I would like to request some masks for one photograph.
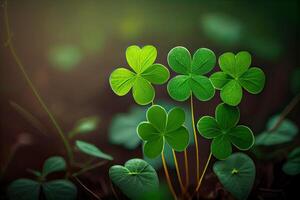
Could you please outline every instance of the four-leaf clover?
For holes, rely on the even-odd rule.
[[[205,138],[209,139],[213,139],[211,146],[211,151],[214,156],[219,159],[225,159],[232,154],[232,144],[240,150],[248,150],[253,146],[254,142],[254,136],[251,130],[247,126],[241,125],[237,125],[238,121],[239,123],[240,113],[238,107],[231,106],[224,103],[222,103],[217,106],[215,113],[215,118],[208,116],[204,116],[200,118],[197,124],[197,128],[200,134]]]
[[[197,50],[194,54],[192,60],[190,53],[186,48],[182,47],[175,47],[169,52],[168,57],[168,63],[171,68],[176,72],[180,74],[169,81],[167,89],[169,93],[172,98],[178,101],[184,101],[188,99],[193,93],[198,100],[206,101],[212,98],[215,94],[215,90],[211,82],[207,77],[203,76],[214,68],[216,61],[216,57],[214,53],[210,50],[205,48],[201,48]]]
[[[163,150],[164,145],[165,141],[176,151],[183,151],[187,146],[189,142],[189,134],[187,128],[183,126],[185,119],[185,115],[184,110],[178,107],[173,108],[167,113],[165,109],[158,105],[152,105],[147,111],[147,121],[140,123],[137,129],[138,134],[141,139],[145,141],[144,146],[144,154],[150,158],[154,158],[160,155]]]
[[[117,95],[122,96],[126,95],[132,88],[133,97],[136,102],[141,105],[146,105],[153,101],[155,94],[154,88],[151,83],[156,84],[163,84],[168,80],[169,76],[169,72],[167,68],[160,64],[152,64],[155,62],[157,55],[157,51],[155,47],[150,45],[145,46],[141,49],[139,46],[134,45],[127,48],[126,53],[126,58],[129,65],[133,70],[133,72],[125,68],[119,68],[112,72],[109,80],[111,88]]]
[[[260,68],[254,67],[249,68],[251,64],[251,56],[248,52],[242,51],[235,55],[230,52],[222,54],[219,58],[219,63],[220,67],[223,72],[217,72],[213,74],[210,78],[215,88],[221,90],[220,94],[222,101],[230,105],[235,106],[239,104],[242,98],[242,88],[243,88],[250,93],[257,94],[261,92],[264,86],[265,82],[265,77],[264,73]]]

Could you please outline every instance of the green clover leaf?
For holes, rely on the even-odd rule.
[[[265,77],[264,73],[260,68],[254,67],[249,68],[251,64],[251,56],[247,51],[242,51],[235,55],[230,52],[222,54],[219,58],[219,64],[222,72],[217,72],[211,75],[210,78],[215,88],[221,90],[220,94],[222,101],[232,106],[238,105],[241,101],[243,93],[242,88],[243,88],[247,91],[252,94],[257,94],[261,92],[264,86],[265,82]]]
[[[125,68],[119,68],[113,71],[109,78],[109,82],[112,89],[117,95],[122,96],[126,95],[132,88],[133,95],[134,99],[138,104],[142,105],[146,105],[153,101],[155,94],[152,84],[163,84],[168,80],[170,75],[168,69],[164,66],[160,64],[154,64],[155,60],[157,56],[157,51],[155,47],[150,45],[145,46],[141,48],[135,45],[134,45],[127,48],[126,53],[126,58],[129,65],[133,70],[133,72]]]
[[[237,125],[240,117],[240,115],[238,107],[235,107],[222,103],[217,106],[215,113],[215,118],[208,116],[204,116],[200,118],[197,124],[197,128],[200,134],[205,138],[209,139],[213,139],[211,146],[211,151],[213,155],[217,158],[221,160],[225,159],[232,154],[232,144],[240,150],[248,150],[253,146],[254,142],[254,136],[251,130],[247,126],[241,125]]]
[[[184,101],[188,99],[192,94],[198,99],[202,101],[206,101],[210,99],[214,96],[215,92],[214,88],[210,80],[204,75],[213,69],[215,65],[216,61],[216,57],[214,53],[210,50],[206,48],[199,48],[194,54],[192,59],[190,53],[186,48],[178,46],[174,48],[169,52],[168,57],[168,64],[173,70],[182,75],[178,75],[169,81],[167,87],[169,95],[174,99],[178,101]]]
[[[144,154],[150,158],[154,158],[160,155],[163,150],[165,141],[176,151],[183,151],[187,146],[189,142],[189,134],[187,128],[183,124],[185,120],[185,115],[184,110],[178,107],[173,108],[167,113],[165,109],[158,105],[152,105],[147,111],[147,121],[141,122],[138,127],[137,130],[139,136],[144,142]]]
[[[213,169],[214,172],[217,176],[219,180],[227,191],[228,191],[238,200],[246,200],[251,192],[255,179],[256,170],[255,165],[253,161],[250,157],[243,153],[238,152],[231,155],[226,160],[218,161],[214,164]]]

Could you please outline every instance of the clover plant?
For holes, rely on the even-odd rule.
[[[215,68],[217,58],[213,51],[206,48],[200,48],[191,56],[190,52],[184,47],[180,46],[171,49],[167,57],[167,61],[171,69],[178,74],[167,83],[167,91],[171,98],[177,101],[184,101],[190,98],[191,120],[192,130],[185,128],[186,111],[180,107],[174,107],[167,112],[165,107],[154,101],[155,93],[152,84],[165,84],[169,78],[169,70],[161,64],[153,64],[157,55],[156,48],[149,45],[141,48],[135,45],[127,48],[126,53],[127,62],[134,72],[124,68],[120,68],[113,71],[109,79],[111,88],[117,95],[122,96],[126,94],[132,89],[134,101],[140,105],[153,104],[146,111],[146,121],[142,120],[137,126],[137,134],[143,142],[143,152],[147,159],[161,157],[169,189],[174,198],[192,198],[198,191],[212,156],[222,161],[217,161],[214,166],[214,172],[226,190],[238,199],[246,199],[251,191],[255,177],[255,166],[250,157],[242,153],[232,153],[235,147],[239,150],[248,150],[253,146],[255,139],[251,129],[244,125],[238,125],[240,117],[240,111],[237,106],[241,101],[243,93],[242,88],[253,94],[257,94],[262,91],[265,81],[263,70],[251,66],[251,56],[248,52],[242,51],[235,55],[229,52],[221,55],[218,60],[222,71],[213,73],[209,78],[204,76]],[[148,188],[145,184],[158,185],[158,180],[154,170],[146,161],[134,159],[127,162],[124,167],[116,165],[111,167],[109,173],[112,182],[128,197],[132,199],[138,199],[142,197],[135,190],[143,191]],[[189,177],[189,163],[187,158],[189,142],[189,132],[193,131],[196,148],[196,158],[198,163],[197,129],[201,136],[207,139],[212,139],[210,154],[200,177],[200,169],[196,167],[196,186],[192,192],[186,189],[192,186]],[[207,116],[201,117],[195,127],[193,96],[200,101],[208,101],[215,95],[215,89],[222,90],[220,95],[222,102],[215,108],[215,117]],[[178,180],[182,193],[175,192],[167,167],[165,147],[171,148]],[[176,152],[184,151],[186,180],[183,184]],[[131,128],[131,132],[136,132]],[[143,175],[144,169],[146,173]]]
[[[41,172],[33,170],[29,170],[36,176],[36,180],[33,180],[25,178],[18,179],[12,182],[9,186],[7,190],[8,195],[9,199],[14,200],[39,200],[42,192],[46,200],[75,200],[77,195],[77,189],[75,185],[70,181],[65,179],[51,180],[47,181],[47,175],[57,172],[64,171],[66,170],[66,163],[63,157],[58,156],[54,156],[47,159],[44,163],[43,168]]]
[[[141,139],[145,141],[144,148],[144,152],[146,156],[150,158],[154,158],[160,155],[163,149],[165,141],[174,149],[178,151],[183,151],[187,147],[189,140],[189,136],[187,128],[183,126],[185,119],[185,114],[182,108],[175,108],[171,110],[167,114],[164,108],[158,105],[153,105],[148,109],[147,114],[147,122],[141,122],[138,127],[138,134]]]
[[[168,69],[161,64],[154,63],[156,59],[157,55],[157,49],[153,46],[149,45],[142,48],[135,46],[131,46],[127,48],[126,53],[126,57],[128,65],[134,70],[132,71],[125,68],[119,68],[113,71],[109,79],[110,84],[112,89],[117,95],[122,96],[126,95],[132,88],[133,97],[137,104],[146,105],[152,102],[155,96],[155,92],[152,84],[162,84],[166,82],[169,77],[169,73]]]
[[[180,74],[171,79],[168,83],[168,92],[172,98],[178,101],[184,101],[188,99],[192,94],[196,96],[197,99],[204,101],[206,101],[210,99],[214,96],[215,92],[214,88],[210,80],[204,75],[211,71],[215,67],[216,58],[215,54],[211,50],[204,48],[199,48],[194,54],[192,59],[190,53],[185,47],[175,47],[169,52],[168,57],[168,63],[172,70]]]
[[[264,86],[265,82],[265,76],[263,72],[260,68],[254,67],[250,67],[251,63],[251,55],[247,52],[243,51],[236,54],[236,55],[230,52],[222,54],[219,58],[219,66],[222,71],[212,74],[210,78],[215,88],[221,90],[220,95],[223,102],[230,105],[234,106],[238,105],[241,101],[243,94],[242,88],[243,88],[250,93],[257,94],[261,92]]]
[[[241,125],[237,125],[240,117],[240,113],[237,107],[230,106],[224,103],[222,103],[217,106],[215,113],[215,118],[209,116],[205,116],[199,119],[197,126],[199,133],[205,138],[209,139],[213,139],[211,146],[211,151],[214,156],[219,159],[226,159],[232,152],[232,143],[236,147],[241,150],[249,150],[254,143],[254,136],[251,130],[247,126]]]

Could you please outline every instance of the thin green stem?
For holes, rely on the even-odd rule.
[[[189,169],[188,160],[187,149],[184,150],[184,156],[185,168],[185,172],[186,178],[185,176],[186,180],[185,179],[186,183],[186,187],[185,185],[186,188],[185,189],[186,191],[189,185]]]
[[[4,7],[4,13],[6,28],[8,40],[7,45],[15,61],[26,81],[32,91],[44,110],[47,114],[55,128],[56,128],[59,135],[63,143],[67,153],[69,166],[70,165],[71,165],[73,161],[73,154],[72,149],[62,130],[52,114],[44,102],[34,86],[27,73],[21,61],[16,52],[12,42],[11,39],[11,32],[9,22],[7,7],[7,2],[6,0]]]
[[[210,161],[212,156],[212,153],[210,152],[209,156],[206,162],[204,169],[202,173],[199,181],[196,188],[194,193],[197,193],[201,185],[203,179],[208,167]]]
[[[170,190],[175,200],[177,200],[177,197],[171,181],[170,178],[170,177],[167,166],[164,154],[164,152],[162,152],[161,156],[164,170],[167,182]]]
[[[177,159],[176,154],[173,148],[172,150],[173,156],[176,170],[178,179],[182,193],[186,192],[185,191],[185,188],[182,181],[181,176],[181,175]]]
[[[78,179],[80,178],[74,177],[73,177],[82,187],[92,195],[93,195],[93,197],[99,200],[102,200],[101,197],[96,194],[86,186]]]
[[[285,108],[280,115],[277,121],[274,125],[269,131],[270,132],[272,132],[278,128],[286,117],[295,107],[299,102],[300,100],[300,94],[299,94],[295,96],[291,101]]]
[[[106,161],[100,161],[102,162],[98,162],[94,164],[87,166],[83,168],[77,172],[76,172],[71,175],[75,177],[80,175],[86,172],[94,169],[98,167],[102,166],[108,162]]]
[[[193,95],[191,95],[190,101],[190,105],[192,120],[192,124],[194,136],[195,147],[196,159],[196,171],[197,169],[196,173],[197,183],[199,180],[199,178],[200,174],[199,176],[200,171],[198,170],[200,170],[199,159],[199,149],[198,145],[197,134],[195,124],[194,110],[193,99]]]

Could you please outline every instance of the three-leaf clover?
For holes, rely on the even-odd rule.
[[[126,53],[126,58],[129,65],[133,70],[133,72],[125,68],[119,68],[113,71],[109,79],[110,85],[112,89],[117,95],[122,96],[126,95],[132,88],[133,97],[136,102],[141,105],[146,105],[153,101],[155,94],[154,88],[151,83],[156,84],[161,84],[165,83],[168,79],[170,74],[167,68],[160,64],[153,64],[156,59],[157,55],[157,51],[155,47],[150,45],[145,46],[141,49],[140,47],[134,45],[127,48]]]
[[[219,58],[219,64],[222,72],[217,72],[211,75],[210,79],[212,82],[215,88],[221,90],[220,94],[222,101],[230,105],[235,106],[239,104],[242,98],[243,93],[241,88],[243,88],[250,93],[257,94],[261,92],[264,86],[265,82],[265,77],[264,73],[260,68],[254,67],[249,68],[251,64],[251,56],[248,52],[242,51],[235,55],[233,53],[229,52],[222,54]]]
[[[144,148],[144,154],[150,158],[154,158],[160,155],[163,150],[164,145],[165,141],[176,151],[183,151],[187,146],[189,142],[189,134],[187,128],[183,126],[185,119],[185,115],[184,110],[178,107],[173,108],[167,113],[165,109],[158,105],[152,105],[147,111],[147,121],[140,123],[137,129],[138,134],[141,139],[145,141]]]
[[[204,75],[213,69],[215,65],[216,61],[216,57],[214,53],[210,50],[205,48],[199,48],[194,54],[192,59],[190,53],[186,48],[178,46],[174,48],[169,52],[168,57],[168,63],[171,68],[177,73],[182,74],[175,77],[168,82],[168,87],[167,87],[169,95],[174,99],[178,101],[184,101],[188,99],[193,93],[198,100],[206,101],[210,99],[214,96],[215,92],[214,88],[210,80],[206,77]]]
[[[241,125],[237,125],[238,121],[239,123],[240,113],[238,107],[230,106],[224,103],[222,103],[217,106],[215,113],[215,118],[208,116],[204,116],[200,118],[197,124],[197,128],[200,134],[205,138],[209,139],[213,139],[211,146],[211,151],[214,156],[219,159],[225,159],[232,154],[232,144],[241,150],[248,150],[253,146],[254,142],[254,136],[251,130],[247,126]]]

